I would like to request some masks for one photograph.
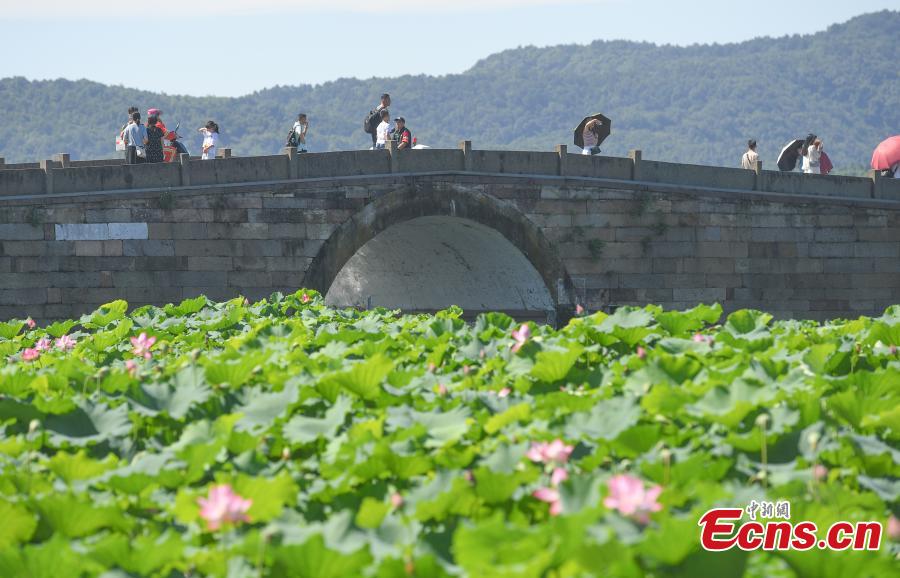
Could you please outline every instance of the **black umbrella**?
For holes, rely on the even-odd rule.
[[[597,147],[610,135],[611,127],[611,120],[607,117],[601,114],[595,114],[584,118],[574,131],[574,145],[580,148],[584,148],[583,132],[586,124],[595,119],[600,121],[599,131],[597,133],[598,138]]]
[[[800,156],[799,149],[804,144],[804,139],[793,139],[781,150],[777,162],[778,168],[782,171],[792,171],[796,167],[798,158]]]

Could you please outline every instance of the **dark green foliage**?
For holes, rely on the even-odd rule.
[[[194,130],[208,119],[215,119],[221,127],[221,144],[241,155],[278,153],[298,110],[310,113],[310,147],[314,151],[367,148],[370,137],[362,132],[361,121],[384,90],[394,95],[393,113],[403,114],[421,144],[454,148],[459,140],[471,138],[476,148],[551,149],[556,143],[571,143],[572,129],[585,114],[602,111],[613,119],[613,133],[603,146],[604,154],[624,156],[631,147],[644,150],[644,158],[737,167],[748,138],[756,138],[765,168],[773,168],[776,155],[786,141],[811,131],[821,136],[839,174],[862,174],[876,144],[900,129],[900,82],[897,65],[900,60],[900,12],[884,11],[852,19],[815,35],[757,39],[738,44],[679,47],[620,41],[595,42],[588,46],[524,47],[488,57],[463,74],[437,77],[407,76],[390,79],[341,79],[315,86],[278,86],[238,98],[193,97],[161,95],[86,81],[27,81],[19,77],[0,80],[0,154],[9,162],[35,161],[65,149],[78,159],[112,156],[114,138],[129,105],[161,107],[170,128],[180,119],[189,149],[198,155],[200,139]]]

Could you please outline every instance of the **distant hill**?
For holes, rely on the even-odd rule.
[[[393,114],[402,114],[421,143],[450,148],[463,139],[472,139],[475,148],[550,149],[557,143],[571,144],[572,129],[584,114],[601,111],[613,119],[613,133],[603,148],[605,153],[624,156],[630,148],[642,148],[645,158],[703,164],[736,165],[749,137],[757,138],[766,168],[772,168],[778,151],[787,140],[811,131],[821,136],[838,172],[853,173],[865,169],[875,144],[900,130],[900,11],[885,11],[861,16],[813,35],[755,39],[737,44],[678,47],[621,41],[598,41],[586,46],[524,47],[491,55],[462,74],[437,77],[409,76],[363,80],[342,79],[315,86],[279,86],[237,98],[203,98],[157,94],[82,80],[28,81],[22,78],[0,79],[0,154],[10,162],[42,159],[56,152],[70,152],[74,158],[111,157],[115,135],[129,105],[163,108],[168,126],[180,119],[193,152],[200,146],[194,129],[211,117],[221,125],[223,145],[232,147],[237,155],[278,153],[297,111],[311,115],[310,146],[313,151],[364,148],[370,140],[361,130],[362,119],[384,90],[394,98]]]

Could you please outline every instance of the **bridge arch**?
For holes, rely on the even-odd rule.
[[[364,246],[378,252],[374,245],[384,248],[402,246],[404,234],[408,241],[426,238],[414,232],[416,226],[444,226],[470,238],[471,242],[497,250],[494,263],[502,262],[509,273],[517,260],[524,265],[519,269],[533,268],[532,274],[546,292],[543,309],[550,309],[550,320],[561,322],[570,316],[574,303],[572,282],[561,259],[541,230],[512,204],[482,192],[464,187],[439,187],[410,185],[378,196],[335,230],[327,240],[308,268],[304,280],[306,286],[327,294],[344,268]],[[527,283],[528,274],[525,270],[509,276],[511,283]],[[529,302],[533,308],[542,297],[533,295],[538,290],[525,290],[532,294]],[[446,302],[441,307],[455,303]],[[455,249],[449,248],[456,257]]]

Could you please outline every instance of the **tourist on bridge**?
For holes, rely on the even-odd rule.
[[[131,115],[132,122],[124,129],[124,138],[126,146],[126,164],[137,164],[146,162],[146,146],[148,142],[148,134],[145,126],[140,122],[141,116],[139,112],[135,111]]]
[[[600,146],[611,133],[611,120],[604,115],[599,113],[585,117],[574,130],[573,141],[576,147],[582,149],[582,154],[587,155],[595,155],[601,153]]]
[[[132,114],[140,109],[133,106],[128,108],[127,121],[121,128],[116,140],[116,151],[126,151],[125,132],[126,128],[132,123]]]
[[[383,109],[380,113],[380,117],[381,121],[377,128],[375,137],[376,139],[374,146],[375,149],[384,149],[392,131],[389,112],[387,109]]]
[[[757,159],[758,161],[757,142],[753,139],[748,140],[748,149],[741,158],[741,168],[749,170],[755,170]]]
[[[215,159],[218,140],[219,126],[213,121],[211,120],[207,122],[205,126],[197,130],[204,136],[202,147],[202,160],[208,160]]]
[[[600,150],[598,145],[600,128],[602,126],[602,122],[597,119],[592,119],[584,126],[583,136],[584,146],[582,152],[585,155],[591,155],[598,154]]]
[[[309,123],[306,114],[302,113],[298,115],[298,119],[294,124],[292,128],[292,135],[296,142],[297,151],[300,153],[305,153],[308,151],[307,144],[307,136]]]
[[[380,104],[374,109],[369,112],[366,117],[364,123],[364,130],[371,135],[373,148],[377,148],[378,136],[377,130],[383,118],[382,112],[387,111],[389,116],[388,108],[391,104],[391,96],[387,93],[382,94]]]
[[[823,144],[821,140],[816,137],[814,138],[807,148],[806,153],[803,158],[803,172],[807,174],[821,174],[820,162],[823,151]]]
[[[401,116],[394,119],[395,127],[392,139],[397,142],[397,150],[413,148],[411,132],[405,125],[405,118]]]
[[[174,131],[170,132],[165,125],[162,117],[163,111],[156,108],[151,108],[147,110],[148,124],[151,117],[155,117],[157,120],[156,126],[162,131],[165,139],[173,142],[176,140],[177,136]]]
[[[162,141],[166,134],[165,130],[159,126],[159,121],[156,115],[148,117],[146,129],[148,140],[146,147],[147,163],[160,163],[164,162],[163,148]]]

